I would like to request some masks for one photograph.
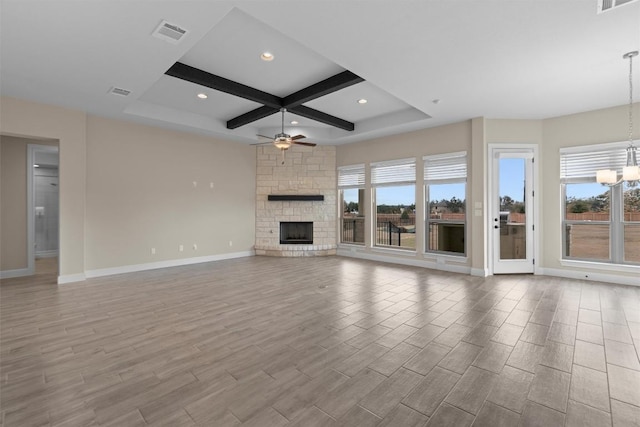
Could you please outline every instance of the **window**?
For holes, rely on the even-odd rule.
[[[427,252],[440,252],[463,256],[466,252],[465,238],[466,234],[466,191],[467,163],[466,152],[461,152],[444,155],[424,157],[425,203],[426,211],[425,244]]]
[[[416,250],[415,235],[415,158],[374,163],[371,164],[371,176],[373,195],[375,201],[376,213],[374,224],[374,245],[379,246]]]
[[[587,182],[585,183],[565,183],[565,225],[564,229],[565,235],[565,257],[603,261],[610,261],[610,196],[611,190],[597,183]]]
[[[624,261],[631,263],[640,263],[640,186],[631,187],[628,183],[624,183],[622,188],[623,190],[623,232],[624,240],[623,245]]]
[[[561,150],[561,181],[563,200],[563,258],[586,260],[619,264],[640,264],[640,188],[630,187],[628,183],[610,187],[596,183],[596,169],[612,169],[621,170],[626,163],[624,144],[604,144],[596,146],[574,148]]]
[[[365,231],[364,220],[365,213],[364,196],[365,168],[364,164],[345,166],[338,168],[338,185],[341,205],[340,214],[341,224],[340,239],[341,243],[347,243],[364,244]]]

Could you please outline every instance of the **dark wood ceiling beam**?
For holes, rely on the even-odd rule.
[[[354,123],[336,117],[308,107],[302,105],[287,109],[288,111],[301,116],[307,118],[323,123],[342,129],[349,131],[353,131],[355,127]]]
[[[242,126],[253,122],[273,114],[279,112],[279,108],[274,108],[267,106],[263,106],[258,108],[227,121],[227,129],[235,129]]]
[[[276,96],[213,74],[204,71],[179,62],[177,62],[164,74],[174,77],[220,91],[259,103],[269,107],[279,109],[282,105],[282,99]]]
[[[322,81],[307,87],[287,96],[282,101],[283,107],[289,109],[326,95],[364,81],[364,79],[347,70],[326,79]]]
[[[234,129],[268,116],[277,112],[283,107],[297,115],[352,132],[356,128],[353,123],[302,105],[304,103],[363,81],[365,80],[347,70],[301,90],[282,98],[210,73],[182,63],[177,62],[164,74],[259,103],[264,105],[251,111],[231,119],[227,121],[227,129]]]

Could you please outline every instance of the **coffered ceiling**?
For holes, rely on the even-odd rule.
[[[256,133],[270,135],[280,132],[281,116],[276,113],[232,129],[227,122],[264,104],[165,74],[177,62],[280,98],[348,70],[364,80],[306,102],[302,106],[355,124],[353,132],[294,113],[286,113],[286,133],[306,135],[308,140],[323,144],[341,144],[459,121],[474,117],[538,119],[625,104],[628,99],[628,63],[621,58],[625,52],[640,49],[640,1],[597,15],[597,0],[422,0],[352,1],[348,0],[270,1],[61,1],[3,0],[0,4],[0,89],[2,94],[86,111],[93,114],[215,136],[244,143],[256,142]],[[180,41],[174,44],[151,35],[163,20],[187,31]],[[131,92],[128,97],[109,93],[114,86]],[[261,61],[260,54],[267,51],[274,54],[274,61]],[[636,86],[635,98],[640,100],[640,81]]]

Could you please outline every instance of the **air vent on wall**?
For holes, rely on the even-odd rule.
[[[640,0],[598,0],[598,13],[606,12],[615,8],[633,3]]]
[[[162,39],[176,45],[187,33],[187,30],[163,20],[153,32],[152,35],[155,37]]]
[[[131,92],[131,91],[124,89],[116,87],[112,87],[109,91],[110,94],[121,96],[128,96]]]

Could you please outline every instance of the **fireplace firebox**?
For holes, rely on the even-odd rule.
[[[280,222],[280,244],[313,244],[313,222]]]

